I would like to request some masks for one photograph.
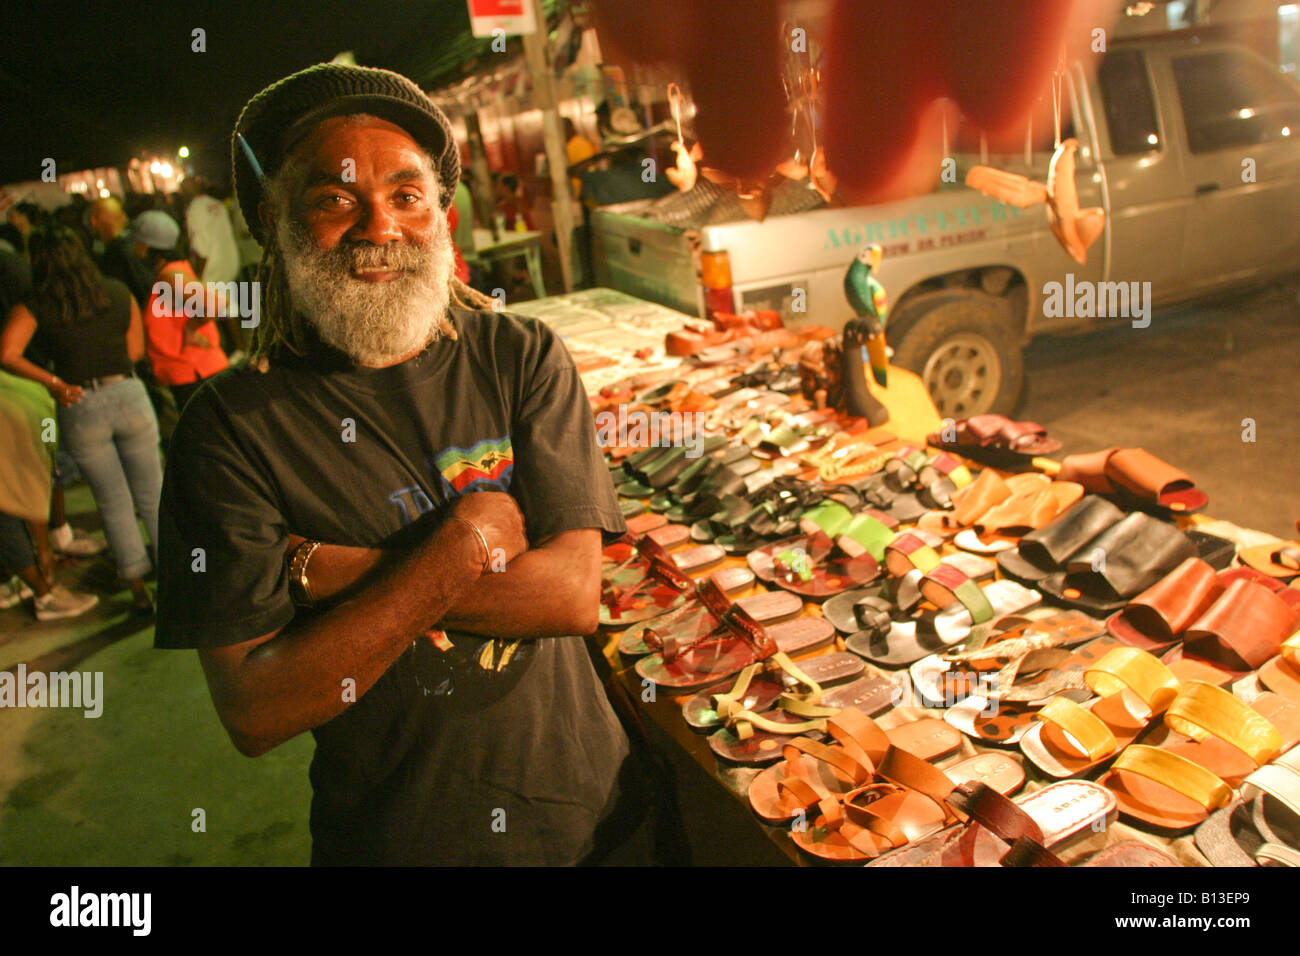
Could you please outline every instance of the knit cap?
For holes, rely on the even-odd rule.
[[[265,243],[258,208],[264,188],[254,162],[268,178],[277,172],[291,148],[327,117],[366,113],[380,117],[404,128],[433,158],[441,183],[440,203],[444,211],[452,201],[460,173],[460,155],[447,117],[414,82],[394,71],[324,62],[285,77],[255,95],[243,108],[232,135],[232,165],[236,197],[253,237]]]

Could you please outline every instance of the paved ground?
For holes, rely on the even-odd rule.
[[[108,596],[90,616],[70,624],[38,624],[25,609],[0,611],[0,671],[26,661],[29,670],[102,671],[106,704],[97,720],[69,710],[0,710],[0,864],[208,865],[301,864],[309,860],[307,767],[313,744],[304,736],[252,761],[237,754],[216,719],[195,654],[152,650],[152,629],[128,618],[125,591]],[[1080,336],[1037,341],[1027,353],[1028,391],[1022,416],[1039,421],[1066,443],[1066,453],[1110,445],[1142,446],[1187,470],[1210,495],[1209,514],[1289,538],[1300,511],[1300,430],[1291,419],[1300,369],[1300,315],[1293,287],[1260,292],[1244,300],[1156,316],[1146,331],[1121,325]],[[67,566],[64,580],[107,594],[113,585],[109,561],[103,557]],[[69,510],[77,527],[98,530],[99,520],[84,486],[69,493]],[[1254,418],[1257,441],[1242,442],[1243,419]],[[205,810],[206,832],[193,831],[194,810]]]
[[[1250,528],[1293,539],[1300,512],[1300,424],[1292,420],[1300,377],[1300,311],[1294,285],[1259,291],[1247,297],[1155,315],[1149,328],[1139,330],[1124,322],[1079,336],[1038,339],[1025,355],[1027,387],[1020,416],[1040,423],[1066,444],[1062,454],[1091,451],[1110,446],[1143,447],[1187,472],[1209,496],[1207,514]],[[1255,442],[1242,441],[1246,418],[1255,421]]]

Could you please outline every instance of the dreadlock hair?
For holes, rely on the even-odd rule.
[[[257,280],[262,297],[259,323],[251,333],[248,365],[266,373],[271,362],[283,358],[285,350],[301,357],[306,353],[310,339],[307,318],[293,307],[283,255],[279,247],[279,239],[272,230],[266,239],[257,271]],[[449,305],[466,310],[491,310],[495,308],[495,300],[460,281],[453,272],[449,281]],[[289,205],[284,202],[289,162],[279,172],[265,183],[264,192],[280,215]],[[458,338],[455,328],[444,315],[439,322],[442,335],[454,340]]]

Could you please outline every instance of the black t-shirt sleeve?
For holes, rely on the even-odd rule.
[[[160,505],[158,593],[155,646],[159,648],[221,647],[255,639],[286,625],[295,617],[284,562],[288,531],[274,494],[257,471],[239,456],[239,445],[226,437],[219,417],[210,413],[212,402],[202,404],[202,393],[193,400],[171,442]]]
[[[521,371],[520,400],[513,417],[511,432],[515,461],[510,489],[524,512],[529,540],[534,543],[565,531],[586,528],[601,528],[606,542],[623,534],[626,530],[610,475],[597,443],[591,406],[571,356],[551,330],[536,322],[536,333],[542,337],[536,352],[524,350],[537,358]]]

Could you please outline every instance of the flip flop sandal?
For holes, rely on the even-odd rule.
[[[941,564],[947,562],[976,580],[991,578],[997,569],[992,563],[970,555],[953,554],[941,559],[936,549],[941,543],[937,538],[920,531],[909,531],[897,534],[885,547],[884,565],[894,579],[893,596],[896,607],[905,612],[921,600],[920,582],[923,577]]]
[[[1051,575],[1035,585],[1057,603],[1078,608],[1094,616],[1105,617],[1126,605],[1130,599],[1149,587],[1189,557],[1195,556],[1195,545],[1176,527],[1138,511],[1128,515],[1089,542],[1067,561],[1064,575]]]
[[[1031,586],[1053,574],[1062,573],[1069,558],[1124,518],[1124,513],[1111,503],[1095,495],[1089,495],[1045,526],[1023,535],[1019,547],[999,554],[997,560],[1002,572],[1007,576]]]
[[[811,719],[803,715],[778,708],[763,714],[741,711],[730,719],[739,722],[745,731],[742,735],[735,726],[725,726],[708,736],[709,745],[716,757],[731,764],[747,766],[763,766],[780,759],[785,745],[804,738],[806,734],[820,734],[827,729],[828,721],[849,710],[871,717],[890,709],[899,698],[898,686],[883,678],[866,677],[823,691],[820,706],[829,716]]]
[[[919,499],[929,507],[936,508],[943,508],[951,505],[953,494],[973,483],[973,477],[965,465],[948,453],[940,453],[918,470],[917,479],[920,487],[917,493]]]
[[[1097,697],[1083,706],[1065,697],[1054,697],[1037,712],[1038,723],[1027,731],[1019,741],[1020,749],[1041,771],[1054,778],[1076,777],[1110,760],[1135,741],[1169,705],[1178,694],[1179,680],[1173,671],[1149,653],[1135,648],[1115,648],[1095,665],[1084,670],[1084,681]]]
[[[869,554],[852,557],[839,553],[830,539],[822,533],[788,539],[751,551],[746,560],[759,578],[812,600],[819,601],[853,588],[860,587],[879,577],[880,567]]]
[[[1259,670],[1259,680],[1267,689],[1300,704],[1300,630],[1284,642],[1277,657],[1265,663]]]
[[[1288,580],[1300,575],[1300,541],[1289,541],[1248,547],[1241,550],[1239,559],[1248,566],[1272,577]]]
[[[1300,748],[1295,748],[1248,776],[1241,786],[1240,799],[1211,815],[1196,831],[1195,841],[1198,848],[1214,866],[1246,866],[1267,865],[1300,866]]]
[[[1128,746],[1100,782],[1114,792],[1121,814],[1164,831],[1181,832],[1202,824],[1212,812],[1230,803],[1234,788],[1259,767],[1265,765],[1300,739],[1300,709],[1275,695],[1261,694],[1252,708],[1225,690],[1200,681],[1186,681],[1165,713],[1166,739]]]
[[[645,512],[646,508],[642,501],[634,498],[622,498],[619,502],[620,513],[625,519],[634,517]]]
[[[1012,792],[1024,783],[1023,772],[1011,760],[1000,768],[990,766],[992,761],[975,758],[953,767],[961,775],[956,779],[904,749],[895,746],[882,758],[875,782],[869,782],[839,797],[832,796],[816,804],[821,813],[810,828],[792,827],[791,840],[804,851],[818,858],[840,862],[858,862],[874,859],[942,831],[966,818],[948,799],[959,786],[987,786],[964,779],[968,773],[982,774],[994,785]]]
[[[860,658],[845,652],[832,652],[800,662],[800,668],[804,675],[822,687],[853,681],[862,676],[866,666]],[[744,694],[736,699],[743,709],[758,713],[770,710],[797,682],[780,668],[755,675],[744,690]],[[694,730],[715,730],[725,722],[715,708],[715,696],[733,694],[736,681],[728,680],[708,687],[689,698],[683,707],[683,717]]]
[[[976,693],[987,699],[996,694],[998,678],[1010,662],[1040,650],[1073,647],[1095,639],[1105,632],[1097,622],[1077,611],[1064,611],[1043,618],[1033,619],[1017,615],[1008,615],[994,622],[991,635],[985,644],[968,650],[930,655],[910,665],[909,671],[914,687],[926,707],[950,708]]]
[[[945,603],[957,605],[935,613],[925,612],[920,618],[904,621],[892,620],[887,634],[881,637],[878,629],[867,635],[856,635],[845,642],[848,649],[883,667],[896,668],[907,666],[929,656],[947,651],[971,636],[973,618],[979,624],[991,622],[1002,616],[1036,605],[1040,600],[1037,594],[1010,581],[994,581],[983,589],[951,565],[944,563],[934,569],[942,579],[951,579],[954,590],[945,585],[942,589],[927,583],[926,587],[939,597],[940,593],[955,595],[959,592],[963,597]]]
[[[721,562],[726,556],[726,551],[714,544],[705,544],[675,552],[670,557],[681,571],[687,574],[692,574]]]
[[[1084,644],[1070,647],[1065,655],[1052,652],[1066,649],[1063,645],[1033,652],[1027,657],[1017,654],[1009,657],[1012,663],[1020,661],[1013,674],[1007,667],[995,668],[986,679],[996,692],[996,696],[973,693],[948,708],[944,715],[945,721],[978,742],[1008,746],[1017,744],[1024,734],[1037,723],[1036,712],[1043,704],[1057,696],[1066,696],[1078,703],[1086,700],[1093,695],[1083,680],[1083,671],[1098,662],[1113,649],[1124,646],[1114,637],[1104,634]]]
[[[647,621],[641,626],[629,628],[618,639],[618,652],[631,657],[661,652],[666,661],[670,661],[692,644],[712,634],[733,604],[741,608],[760,624],[772,623],[797,616],[803,607],[803,601],[785,592],[765,592],[732,601],[726,596],[725,577],[720,583],[719,576],[737,576],[734,572],[745,572],[739,577],[747,577],[753,583],[752,573],[746,568],[731,568],[719,572],[696,585],[696,600]]]
[[[765,628],[740,609],[733,607],[723,619],[714,634],[693,644],[669,663],[658,652],[639,659],[634,666],[638,676],[674,693],[693,692],[734,675],[756,661],[765,660],[779,653],[789,656],[805,654],[824,646],[833,638],[834,628],[819,618],[801,617]]]
[[[960,736],[951,737],[939,722],[926,718],[886,730],[860,711],[851,710],[827,718],[828,730],[837,743],[829,745],[810,738],[794,738],[781,745],[781,763],[764,770],[751,781],[748,792],[751,809],[768,824],[784,824],[803,813],[805,817],[827,798],[841,796],[873,780],[876,770],[891,749],[900,748],[924,760],[938,760],[952,753],[960,743]],[[973,773],[996,773],[1004,758],[1013,767],[1002,770],[1019,771],[1019,765],[1000,755],[980,755],[989,759],[968,768]]]
[[[1116,808],[1115,796],[1096,784],[1085,781],[1067,781],[1052,784],[1013,801],[982,783],[965,784],[954,789],[947,801],[969,822],[948,829],[871,862],[868,866],[977,867],[998,866],[1017,842],[1030,841],[1045,849],[1060,848],[1101,827],[1114,816]]]
[[[912,446],[905,446],[896,452],[893,457],[886,462],[883,468],[886,484],[895,491],[901,492],[916,489],[920,484],[919,474],[921,470],[932,463],[931,459],[922,451]]]
[[[944,562],[922,580],[921,588],[926,597],[940,609],[934,620],[934,633],[946,648],[952,648],[969,640],[978,626],[994,622],[1005,616],[1018,614],[1038,606],[1042,599],[1039,593],[1010,580],[995,580],[981,588],[967,575],[949,562]],[[944,604],[937,603],[946,597],[950,599]]]
[[[1062,462],[1057,477],[1062,480],[1077,481],[1090,491],[1114,495],[1137,504],[1153,505],[1179,513],[1191,513],[1204,507],[1209,499],[1186,474],[1142,449],[1120,449],[1113,447],[1096,452],[1066,457]]]
[[[1280,653],[1284,644],[1300,624],[1300,609],[1282,597],[1282,592],[1275,592],[1255,582],[1240,579],[1233,581],[1203,614],[1187,628],[1183,635],[1183,652],[1234,674],[1256,670]]]

